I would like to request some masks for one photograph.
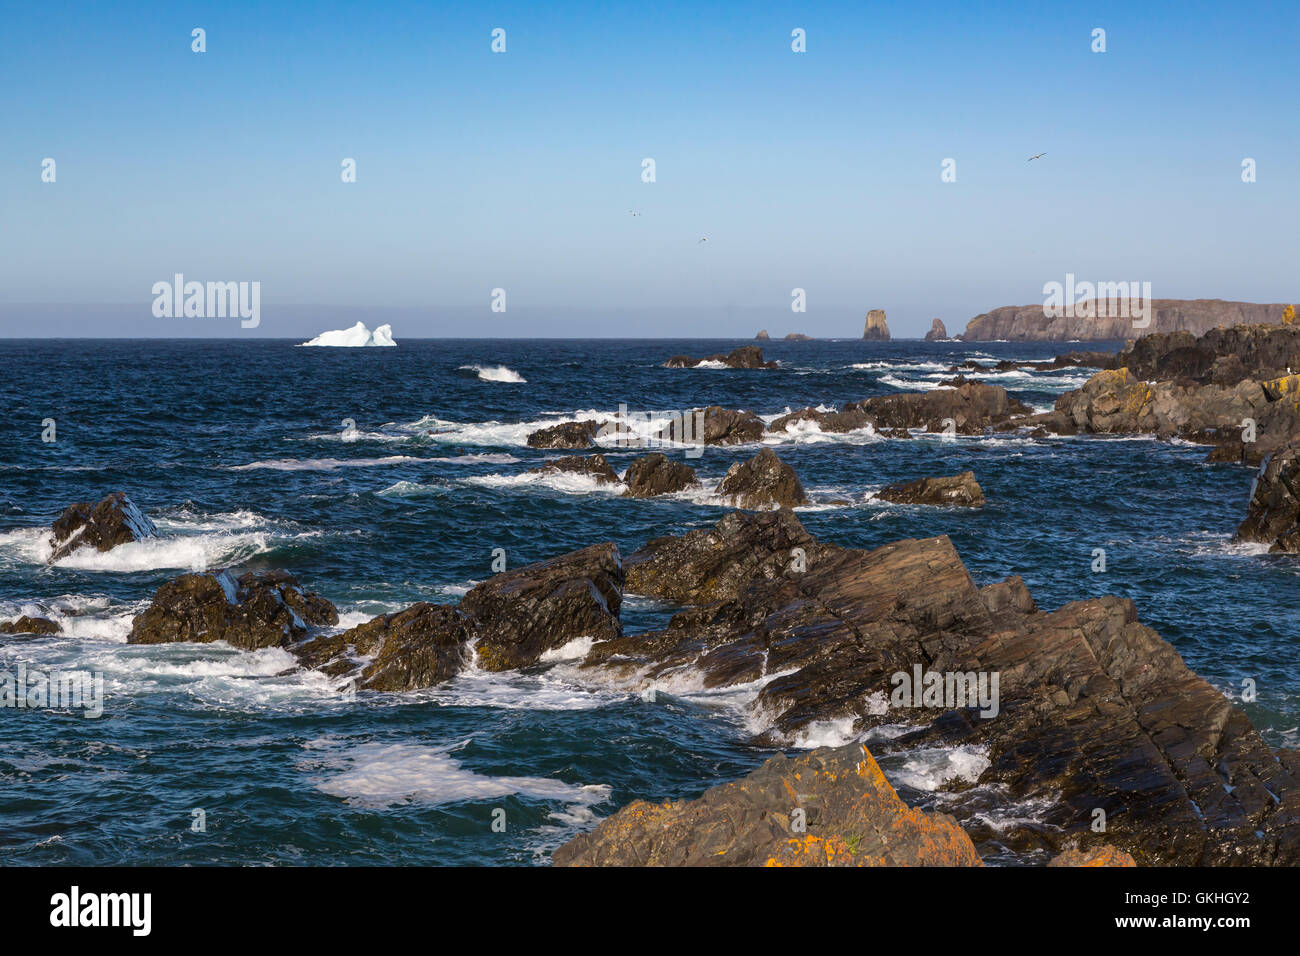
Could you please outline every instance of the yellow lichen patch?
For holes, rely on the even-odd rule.
[[[1284,400],[1291,404],[1293,408],[1300,410],[1300,374],[1292,374],[1261,383],[1262,387],[1271,400]]]

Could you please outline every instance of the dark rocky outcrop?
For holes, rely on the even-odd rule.
[[[927,477],[908,482],[887,485],[877,493],[877,497],[894,503],[978,507],[985,503],[983,492],[971,471],[966,471],[954,476]]]
[[[559,866],[982,866],[971,839],[950,816],[909,808],[899,797],[865,747],[853,744],[841,748],[817,750],[793,759],[778,754],[740,781],[713,787],[696,800],[651,804],[637,800],[555,851],[552,861]]]
[[[747,509],[788,508],[807,503],[807,496],[799,479],[793,469],[779,458],[770,448],[764,448],[748,461],[732,464],[716,490],[717,496],[726,499],[736,507]]]
[[[942,341],[949,338],[944,322],[939,318],[933,319],[931,328],[924,337],[925,341]]]
[[[83,547],[91,547],[100,552],[106,552],[119,545],[157,536],[156,526],[123,492],[113,492],[97,503],[81,502],[69,506],[53,523],[50,543],[52,551],[49,561],[54,562]]]
[[[1127,368],[1136,378],[1146,381],[1171,381],[1179,384],[1233,386],[1247,379],[1262,381],[1279,379],[1300,371],[1300,325],[1239,325],[1231,327],[1211,329],[1198,337],[1187,331],[1145,336],[1126,346],[1114,359],[1115,368]]]
[[[646,498],[681,492],[689,488],[700,486],[700,481],[691,467],[682,462],[673,460],[662,453],[653,453],[632,461],[621,479],[627,487],[626,495],[631,497]]]
[[[565,473],[589,476],[598,484],[619,483],[619,477],[602,453],[591,456],[567,456],[549,461],[538,467],[530,469],[530,473],[544,474],[549,473]]]
[[[594,439],[607,424],[593,420],[585,420],[576,422],[567,422],[537,430],[529,434],[526,441],[528,447],[544,449],[584,449],[594,447],[595,443]]]
[[[236,578],[230,570],[185,574],[158,587],[151,606],[135,617],[128,641],[133,644],[222,641],[246,650],[287,646],[307,638],[311,627],[335,625],[339,619],[333,604],[313,593],[304,591],[294,577],[282,571],[248,572]]]
[[[799,562],[801,553],[805,561],[815,561],[816,543],[791,511],[783,510],[754,513],[731,512],[711,528],[698,529],[681,536],[667,536],[654,539],[625,559],[626,587],[628,592],[684,604],[695,604],[738,597],[754,580],[777,578]]]
[[[476,586],[455,606],[421,602],[399,612],[379,616],[340,634],[317,637],[293,648],[301,663],[336,677],[352,677],[359,688],[380,691],[401,691],[430,687],[452,678],[473,660],[487,670],[508,670],[536,664],[544,654],[582,637],[608,641],[619,637],[623,576],[619,553],[613,544],[600,544],[499,574]]]
[[[1151,301],[1150,325],[1142,330],[1133,328],[1133,318],[1117,316],[1087,317],[1082,315],[1050,317],[1045,314],[1043,305],[1001,307],[972,318],[959,338],[966,341],[1118,341],[1140,336],[1180,331],[1202,335],[1220,326],[1280,323],[1285,306],[1211,300],[1160,300]]]
[[[874,309],[867,313],[864,326],[863,340],[871,341],[889,341],[891,337],[884,310]]]
[[[812,541],[789,511],[758,515],[730,515],[712,529],[653,542],[629,560],[629,588],[696,599],[661,630],[596,643],[583,664],[642,687],[670,674],[693,673],[705,688],[766,681],[751,709],[768,727],[759,742],[783,746],[824,721],[848,722],[856,733],[886,724],[912,726],[873,745],[876,756],[927,747],[972,747],[988,761],[972,780],[956,778],[948,783],[943,805],[979,844],[1053,856],[1075,845],[1089,851],[1102,837],[1091,830],[1098,808],[1106,814],[1104,841],[1146,865],[1300,864],[1300,752],[1271,749],[1233,702],[1187,669],[1172,646],[1139,622],[1132,601],[1104,596],[1041,612],[1018,577],[977,588],[947,537],[901,541],[867,552]],[[895,701],[896,677],[919,668],[942,675],[998,675],[997,708],[986,716],[968,701]],[[1039,821],[987,823],[990,794],[999,803],[1032,801]]]
[[[784,341],[793,341],[802,342],[813,341],[813,337],[802,333],[796,333],[792,332],[784,336]]]
[[[1300,441],[1296,441],[1272,454],[1264,461],[1256,478],[1247,510],[1247,515],[1237,531],[1237,540],[1270,544],[1270,551],[1300,553]]]
[[[664,363],[665,368],[692,368],[706,362],[721,363],[733,369],[774,369],[780,367],[776,361],[764,361],[761,348],[753,345],[746,345],[733,350],[725,355],[718,353],[700,358],[684,355],[674,356]]]
[[[693,410],[679,417],[658,433],[659,439],[689,444],[725,445],[752,443],[760,441],[766,429],[762,420],[748,410],[729,410],[714,405],[703,409]]]
[[[944,431],[944,421],[950,418],[959,434],[984,434],[986,430],[1032,411],[1029,407],[1009,396],[1004,388],[979,382],[967,381],[954,388],[939,388],[924,392],[890,394],[848,403],[839,412],[822,412],[810,407],[778,418],[769,426],[772,432],[784,432],[789,424],[801,421],[815,421],[823,432],[848,432],[871,425],[877,430],[919,428],[934,432]]]
[[[757,341],[770,341],[771,339],[769,333],[765,330],[761,330],[756,334],[755,339]]]
[[[60,633],[61,629],[59,624],[46,618],[23,615],[12,621],[8,622],[0,622],[0,634],[12,635],[21,634],[49,635]]]

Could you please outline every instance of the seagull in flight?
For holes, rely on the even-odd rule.
[[[641,213],[636,211],[630,210],[629,211],[630,215],[637,217],[641,215]]]
[[[1030,157],[1026,162],[1032,161],[1046,155],[1046,152],[1043,152]]]
[[[697,244],[708,242],[707,237],[703,237],[698,240]]]

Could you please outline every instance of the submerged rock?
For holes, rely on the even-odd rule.
[[[61,629],[59,624],[46,618],[23,615],[12,621],[8,622],[0,622],[0,634],[27,634],[48,635],[60,633]]]
[[[1237,532],[1238,540],[1270,544],[1270,551],[1300,553],[1300,441],[1296,441],[1270,456],[1262,465],[1256,478],[1246,516]]]
[[[54,562],[83,547],[91,547],[100,552],[106,552],[121,544],[157,536],[156,526],[124,493],[114,492],[94,504],[87,502],[80,502],[69,506],[53,523],[50,543],[52,551],[49,561]]]
[[[530,473],[566,473],[590,476],[599,484],[619,483],[619,476],[601,453],[593,456],[567,456],[549,461],[539,467],[530,469]]]
[[[309,628],[338,624],[337,609],[327,600],[302,589],[297,579],[283,571],[249,572],[236,578],[230,570],[185,574],[159,587],[149,608],[134,618],[128,644],[222,641],[246,650],[287,646],[308,637]]]
[[[646,498],[681,492],[689,488],[700,486],[700,481],[691,467],[682,462],[672,460],[662,453],[653,453],[632,461],[621,479],[627,487],[626,495],[631,497]]]
[[[921,428],[931,432],[943,432],[948,420],[959,434],[984,434],[986,430],[1032,411],[1029,407],[1009,396],[1003,387],[966,380],[955,388],[937,388],[926,392],[889,394],[847,403],[840,412],[823,412],[813,408],[806,408],[774,420],[769,428],[773,432],[784,432],[802,422],[815,422],[823,432],[842,433],[872,426],[875,430]]]
[[[637,800],[556,850],[552,861],[559,866],[982,866],[971,839],[949,815],[910,809],[899,797],[866,747],[853,744],[835,749],[823,748],[793,759],[778,754],[740,781],[713,787],[697,799],[652,804]]]
[[[718,353],[700,358],[684,355],[674,356],[664,363],[665,368],[693,368],[705,363],[719,363],[733,369],[774,369],[780,367],[776,361],[764,361],[761,348],[754,345],[746,345],[735,349],[725,355]]]
[[[544,449],[584,449],[594,447],[596,443],[594,439],[607,424],[593,420],[585,420],[576,422],[567,422],[540,429],[529,434],[526,440],[528,447]]]
[[[971,470],[954,476],[938,477],[927,477],[908,482],[887,485],[878,492],[878,498],[895,503],[979,507],[986,503],[983,493]]]
[[[740,508],[754,510],[774,507],[789,508],[807,503],[807,497],[800,481],[793,469],[779,458],[770,448],[763,448],[757,455],[745,462],[732,465],[718,486],[716,494]]]

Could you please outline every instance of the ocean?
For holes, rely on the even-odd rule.
[[[0,672],[77,668],[104,674],[104,714],[0,708],[0,864],[547,864],[553,848],[633,799],[688,798],[747,773],[774,752],[749,743],[762,721],[748,709],[755,687],[708,691],[685,679],[646,698],[577,669],[577,648],[520,673],[469,672],[426,692],[346,696],[323,674],[299,670],[285,650],[240,651],[221,645],[128,646],[131,621],[162,583],[190,569],[284,569],[338,606],[345,627],[418,601],[451,602],[491,574],[495,549],[514,567],[608,539],[628,554],[650,538],[710,525],[726,512],[707,491],[755,446],[711,447],[693,461],[706,490],[674,499],[626,500],[579,477],[530,475],[527,469],[566,452],[527,449],[528,432],[565,419],[607,418],[617,411],[668,413],[708,405],[750,409],[770,419],[787,410],[936,387],[958,361],[1047,358],[1070,349],[1118,348],[1121,343],[985,343],[836,340],[762,343],[779,370],[662,369],[669,356],[729,351],[737,340],[407,340],[392,348],[299,348],[293,341],[13,340],[0,343],[0,408],[0,622],[27,612],[56,619],[61,635],[0,637]],[[1300,645],[1293,628],[1300,564],[1230,541],[1250,495],[1251,469],[1203,462],[1208,448],[1137,437],[926,437],[908,440],[798,432],[772,444],[800,475],[812,501],[796,514],[816,537],[866,549],[904,538],[949,534],[978,584],[1020,574],[1043,609],[1107,593],[1133,598],[1141,619],[1175,646],[1192,668],[1240,704],[1272,746],[1300,746]],[[46,564],[48,525],[68,504],[123,490],[157,523],[160,538]],[[888,755],[881,765],[906,801],[942,809],[945,781],[979,772],[980,754],[956,750]],[[989,501],[981,510],[902,506],[875,501],[871,492],[890,482],[973,469]],[[1090,369],[977,374],[1040,410],[1088,379]],[[674,608],[631,596],[622,611],[627,634],[663,625]],[[791,749],[847,742],[848,728],[826,728]],[[609,449],[605,454],[619,472],[640,452]],[[1106,550],[1106,571],[1093,571],[1096,548]],[[990,846],[995,862],[1018,862]],[[1258,698],[1241,700],[1247,678]]]

